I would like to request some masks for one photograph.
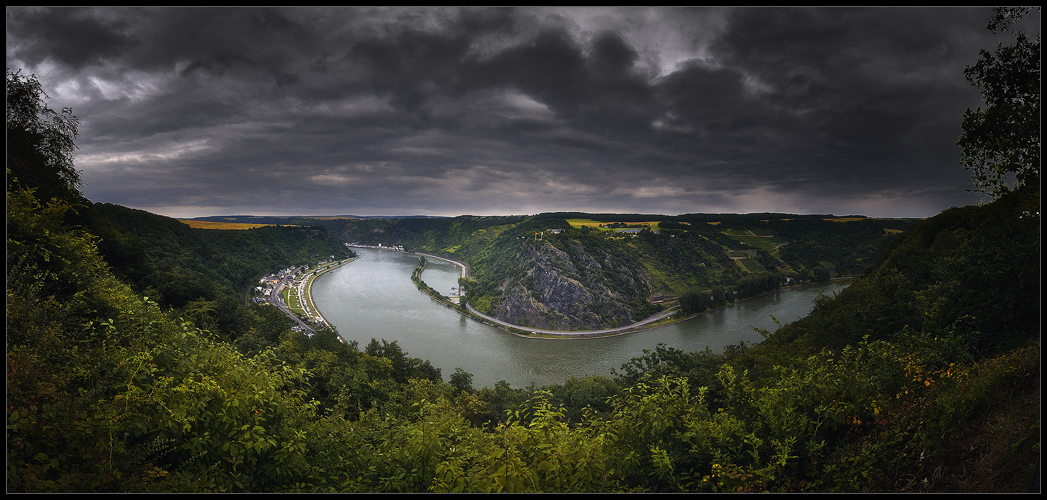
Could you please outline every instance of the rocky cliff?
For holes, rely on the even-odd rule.
[[[650,277],[637,261],[617,258],[611,253],[600,247],[577,240],[566,240],[555,243],[547,241],[528,241],[521,244],[515,256],[521,274],[507,278],[500,286],[502,299],[492,312],[494,316],[515,324],[545,329],[574,330],[591,330],[630,324],[644,318],[652,310],[646,299],[650,292]]]

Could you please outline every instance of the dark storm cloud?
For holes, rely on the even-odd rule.
[[[715,48],[724,62],[772,89],[762,99],[769,109],[760,120],[768,124],[780,120],[773,130],[791,132],[786,141],[803,144],[813,155],[843,158],[861,174],[876,167],[889,178],[911,170],[911,164],[902,167],[891,159],[917,154],[929,146],[952,143],[959,132],[959,119],[972,91],[960,77],[962,65],[952,61],[968,59],[949,52],[955,45],[948,30],[957,26],[948,20],[959,14],[967,18],[966,27],[983,23],[978,11],[961,9],[741,9],[732,16],[729,28]],[[926,129],[927,121],[939,119],[946,112],[955,126]]]
[[[8,67],[39,75],[54,107],[71,106],[82,121],[77,160],[91,198],[174,215],[230,213],[487,214],[571,210],[662,213],[771,211],[923,216],[973,201],[955,144],[963,109],[980,104],[977,92],[963,80],[962,69],[999,41],[985,29],[989,9],[695,9],[321,8],[7,8]]]
[[[113,57],[118,57],[131,47],[133,41],[121,32],[122,22],[95,16],[94,12],[88,9],[8,9],[8,38],[13,37],[26,43],[12,53],[9,48],[9,61],[12,56],[32,66],[50,58],[73,69],[80,69]]]

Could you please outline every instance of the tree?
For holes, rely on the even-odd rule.
[[[81,199],[80,190],[83,183],[73,164],[73,153],[76,149],[75,140],[78,136],[79,121],[69,108],[63,108],[60,113],[49,108],[43,100],[47,96],[34,74],[27,77],[7,69],[6,106],[8,181],[9,191],[14,180],[26,188],[36,188],[36,198],[45,201],[53,197]]]
[[[963,132],[957,143],[961,148],[961,162],[965,170],[970,170],[977,192],[989,194],[996,198],[1012,190],[1008,183],[1009,175],[1014,175],[1016,182],[1014,188],[1039,184],[1040,168],[1040,36],[1036,35],[1035,41],[1011,27],[1025,15],[1031,12],[1031,8],[999,8],[993,8],[993,16],[987,27],[991,32],[1007,31],[1015,35],[1015,44],[1006,46],[1000,43],[995,53],[980,51],[981,59],[973,66],[968,66],[964,72],[967,81],[980,90],[987,107],[965,110],[962,124]]]
[[[473,375],[459,367],[458,366],[450,377],[449,383],[457,389],[461,391],[469,393],[473,392],[472,381]]]
[[[708,309],[712,302],[708,292],[697,290],[689,290],[679,297],[679,302],[682,312],[687,315],[703,312]]]

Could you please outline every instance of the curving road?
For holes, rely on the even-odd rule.
[[[315,333],[315,330],[309,325],[288,309],[287,307],[280,298],[280,293],[290,279],[284,277],[274,288],[270,296],[267,300],[270,304],[276,307],[294,320],[306,331],[311,333]]]
[[[675,313],[674,309],[663,311],[641,321],[626,326],[600,330],[577,331],[548,330],[525,327],[509,323],[481,313],[466,302],[467,309],[472,313],[492,323],[502,326],[534,333],[567,337],[584,337],[613,335],[625,333],[637,330],[649,324],[671,316]],[[419,252],[411,252],[425,257],[442,260],[459,266],[462,270],[462,277],[472,279],[470,269],[465,263],[446,258]]]
[[[644,326],[657,321],[672,316],[675,312],[674,308],[660,312],[648,318],[633,324],[621,327],[599,330],[576,331],[547,330],[530,328],[512,324],[484,314],[479,312],[467,303],[466,306],[470,312],[486,320],[497,324],[503,326],[534,333],[560,336],[565,337],[583,337],[613,335],[625,333],[640,329]]]

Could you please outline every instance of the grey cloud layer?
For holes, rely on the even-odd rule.
[[[89,198],[183,216],[225,213],[490,214],[567,210],[664,213],[781,211],[921,217],[974,201],[955,144],[964,108],[979,105],[978,93],[963,81],[962,68],[998,42],[985,28],[989,9],[639,9],[129,8],[7,8],[8,67],[39,75],[55,107],[71,106],[83,122],[78,159]]]

